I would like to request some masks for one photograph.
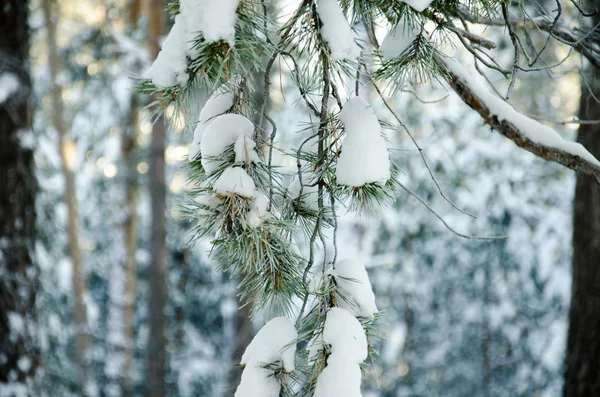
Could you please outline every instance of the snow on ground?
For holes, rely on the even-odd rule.
[[[522,114],[501,98],[492,93],[479,81],[475,77],[477,73],[470,73],[466,70],[457,62],[448,58],[444,58],[443,61],[450,71],[460,77],[469,87],[487,106],[492,114],[497,116],[499,120],[504,120],[509,122],[515,126],[521,133],[524,136],[532,141],[542,145],[558,149],[579,157],[595,165],[600,166],[600,162],[579,143],[565,140],[553,129],[541,123]]]
[[[346,59],[349,60],[356,60],[360,55],[360,48],[354,40],[352,30],[344,13],[337,1],[338,0],[317,0],[317,12],[322,23],[321,32],[322,37],[328,45],[331,53],[331,58],[335,61]]]
[[[358,187],[368,183],[375,183],[384,184],[390,177],[390,160],[379,122],[370,104],[360,97],[354,97],[347,101],[339,115],[340,121],[344,124],[346,136],[342,144],[342,152],[338,160],[336,171],[337,183],[344,185]]]

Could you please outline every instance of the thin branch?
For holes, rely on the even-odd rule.
[[[389,104],[385,98],[383,94],[379,88],[367,72],[367,76],[383,102],[386,107],[391,113],[399,124],[404,129],[418,151],[426,168],[428,171],[431,178],[438,190],[441,196],[454,208],[460,212],[473,218],[476,219],[476,216],[458,207],[452,200],[447,197],[438,182],[427,160],[423,150],[418,143],[404,123],[400,119],[396,113]]]
[[[444,220],[442,216],[438,214],[435,210],[428,205],[426,201],[409,188],[403,184],[401,182],[397,181],[400,187],[401,187],[408,193],[414,197],[423,205],[435,216],[441,221],[446,228],[456,235],[462,238],[468,239],[481,240],[498,240],[507,239],[509,236],[488,236],[490,237],[482,236],[473,236],[464,234],[459,232],[454,229]]]

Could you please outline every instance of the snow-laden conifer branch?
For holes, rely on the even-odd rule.
[[[556,131],[518,112],[511,105],[487,90],[468,73],[455,61],[447,59],[442,59],[447,68],[447,72],[451,77],[449,81],[450,85],[463,101],[481,115],[484,121],[492,128],[511,140],[517,145],[543,159],[556,162],[576,171],[593,175],[600,184],[600,162],[580,144],[564,140]]]

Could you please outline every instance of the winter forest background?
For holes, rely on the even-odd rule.
[[[250,307],[238,301],[237,276],[219,270],[208,240],[189,244],[195,227],[184,207],[195,185],[187,158],[196,120],[174,106],[167,107],[163,118],[147,107],[156,98],[136,92],[137,79],[149,68],[174,20],[168,15],[173,6],[164,0],[11,0],[0,3],[0,292],[0,396],[233,396],[240,379],[239,361],[248,343],[268,318],[260,312],[250,320]],[[540,159],[494,131],[441,79],[420,83],[406,79],[396,92],[383,94],[423,149],[441,190],[476,219],[457,210],[441,194],[411,141],[372,85],[363,80],[361,96],[369,99],[384,128],[391,157],[400,170],[397,178],[419,196],[454,230],[469,236],[509,236],[505,239],[482,240],[457,236],[414,196],[399,188],[395,201],[363,217],[343,210],[337,235],[339,256],[357,258],[366,265],[381,315],[373,345],[379,356],[365,364],[362,385],[363,397],[430,396],[560,396],[563,392],[574,260],[587,307],[583,309],[580,301],[570,310],[583,310],[580,336],[587,351],[574,351],[571,360],[590,360],[568,396],[600,396],[600,310],[600,285],[600,191],[592,178],[581,176],[575,197],[576,174],[563,166]],[[592,110],[579,111],[582,91],[600,94],[595,67],[573,48],[586,41],[598,52],[598,1],[512,1],[512,14],[555,15],[559,6],[565,28],[589,32],[573,47],[555,40],[546,42],[547,34],[538,29],[520,36],[544,50],[541,62],[513,80],[487,68],[481,72],[503,92],[511,90],[510,103],[523,113],[554,128],[567,140],[575,140],[579,128],[587,128],[589,151],[600,156],[600,102],[594,95]],[[272,74],[279,77],[269,88],[269,114],[279,127],[281,142],[293,142],[309,114],[294,86],[290,66],[282,60],[274,63]],[[468,24],[472,31],[494,40],[493,58],[510,70],[514,54],[512,31],[503,26]],[[284,0],[263,3],[273,15],[288,19],[300,1]],[[196,116],[211,93],[202,90],[192,113]],[[463,48],[456,51],[465,63],[474,64],[472,56]],[[379,25],[372,31],[381,42],[388,28]],[[15,201],[26,216],[14,218]],[[355,26],[359,36],[369,35],[361,26]]]

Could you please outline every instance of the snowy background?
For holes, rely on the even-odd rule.
[[[364,91],[380,120],[388,121],[390,128],[385,129],[391,160],[399,166],[399,179],[422,197],[458,232],[476,236],[510,236],[505,240],[467,240],[454,235],[414,198],[401,191],[394,203],[367,217],[344,214],[340,223],[339,258],[358,257],[367,267],[379,310],[383,311],[376,346],[380,356],[367,364],[363,387],[364,397],[429,396],[560,396],[570,291],[571,219],[574,173],[534,157],[491,130],[443,84],[436,82],[406,88],[389,100],[423,148],[438,181],[457,206],[477,216],[477,220],[455,210],[439,194],[419,154],[375,92]],[[131,395],[140,395],[144,389],[145,353],[148,331],[150,196],[147,179],[152,114],[142,108],[149,100],[142,96],[134,150],[124,159],[120,139],[128,125],[134,80],[149,67],[144,18],[137,30],[127,25],[125,1],[60,1],[58,39],[62,65],[60,78],[73,147],[68,158],[76,178],[76,195],[80,216],[80,243],[84,253],[83,272],[87,285],[84,297],[91,339],[92,374],[88,393],[95,396],[121,396],[122,392],[125,338],[122,325],[122,292],[125,285],[123,220],[128,216],[123,206],[126,184],[136,185],[138,228],[136,261],[133,359],[134,367]],[[189,190],[187,159],[195,128],[177,108],[167,108],[168,129],[166,150],[168,197],[168,383],[170,396],[232,396],[229,379],[241,357],[233,358],[237,304],[235,282],[208,257],[209,243],[189,245],[191,224],[182,215],[182,205]],[[33,32],[31,65],[36,97],[34,127],[37,172],[40,188],[37,207],[40,238],[35,254],[42,271],[38,302],[44,358],[43,386],[49,396],[79,396],[72,380],[76,367],[73,349],[74,329],[72,317],[72,263],[67,250],[67,212],[56,130],[52,129],[46,34],[40,8],[33,2],[31,21]],[[550,115],[554,121],[572,117],[579,94],[575,77],[551,80],[533,72],[517,79],[512,100],[528,115]],[[273,85],[271,115],[281,127],[281,140],[293,142],[308,116],[283,64],[281,81]],[[15,89],[9,74],[0,76],[0,102]],[[500,29],[498,56],[510,58],[509,37]],[[552,125],[567,139],[574,138],[574,125]],[[126,161],[135,161],[135,176],[125,176]],[[265,323],[259,315],[253,323],[256,331]]]

